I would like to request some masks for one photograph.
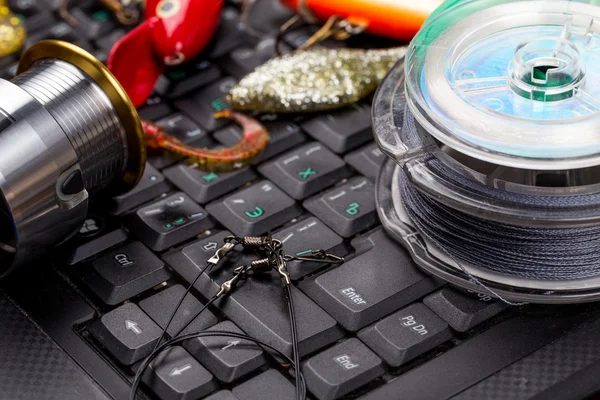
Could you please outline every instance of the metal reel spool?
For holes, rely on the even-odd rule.
[[[45,255],[55,246],[76,233],[86,220],[89,196],[102,195],[113,196],[127,192],[138,183],[144,171],[146,152],[142,129],[137,113],[124,90],[104,65],[91,55],[77,46],[62,41],[45,41],[32,46],[22,57],[16,77],[12,81],[0,80],[0,200],[0,277],[29,262]]]

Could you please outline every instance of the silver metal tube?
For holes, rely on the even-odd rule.
[[[0,278],[21,266],[44,256],[55,246],[74,235],[82,226],[87,214],[89,196],[100,192],[121,193],[133,187],[143,172],[145,157],[143,137],[138,116],[121,86],[101,63],[83,50],[63,42],[47,41],[32,47],[22,58],[19,75],[11,81],[0,80]]]
[[[36,62],[29,70],[14,78],[11,82],[22,88],[47,109],[67,136],[80,161],[86,188],[91,195],[104,188],[117,176],[122,175],[127,159],[127,148],[122,144],[126,142],[124,129],[108,97],[91,79],[75,66],[63,61],[54,59],[44,59]]]

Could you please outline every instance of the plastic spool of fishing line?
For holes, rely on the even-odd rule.
[[[566,303],[600,300],[600,1],[533,0],[455,0],[446,2],[429,18],[411,44],[406,57],[390,73],[377,92],[373,107],[375,136],[381,148],[389,157],[379,176],[377,192],[378,212],[387,231],[408,249],[418,265],[428,272],[458,286],[482,292],[487,291],[511,302]]]

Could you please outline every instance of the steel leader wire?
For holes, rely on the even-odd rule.
[[[453,0],[447,2],[432,15],[412,42],[405,59],[398,63],[379,88],[374,101],[373,116],[375,135],[380,147],[392,159],[384,167],[378,180],[378,210],[386,230],[409,250],[417,264],[428,272],[464,288],[489,293],[509,303],[520,302],[560,303],[600,300],[600,74],[598,70],[600,39],[600,8],[594,1],[534,0]]]
[[[344,259],[328,253],[323,250],[315,250],[309,255],[301,257],[288,255],[283,251],[281,241],[274,239],[269,234],[261,237],[240,237],[230,236],[225,238],[223,246],[217,250],[189,285],[173,311],[158,340],[152,352],[144,361],[136,373],[130,390],[130,399],[135,400],[136,394],[145,372],[150,365],[161,353],[186,340],[185,338],[218,337],[231,337],[249,341],[267,348],[289,362],[295,371],[294,375],[296,382],[296,400],[306,399],[306,382],[300,369],[299,341],[293,293],[291,286],[291,278],[287,268],[287,262],[295,260],[328,263],[342,263]],[[292,344],[292,359],[273,347],[249,336],[228,332],[206,331],[180,336],[188,326],[216,301],[222,297],[228,295],[242,279],[246,279],[257,273],[269,273],[273,269],[279,274],[288,306]],[[221,284],[220,289],[196,314],[189,318],[187,323],[176,331],[171,339],[162,344],[162,342],[182,303],[203,274],[218,266],[240,244],[244,250],[251,251],[263,257],[253,261],[248,265],[239,266],[233,270],[233,277]]]

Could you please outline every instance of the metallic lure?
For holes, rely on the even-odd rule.
[[[14,53],[21,49],[26,39],[27,35],[23,22],[14,14],[10,10],[7,5],[7,0],[0,0],[0,58]]]
[[[241,110],[282,113],[313,112],[329,110],[339,108],[355,103],[373,92],[392,67],[406,54],[407,47],[403,46],[398,48],[370,50],[348,49],[317,49],[293,53],[272,59],[242,79],[230,92],[226,99],[234,108]]]

